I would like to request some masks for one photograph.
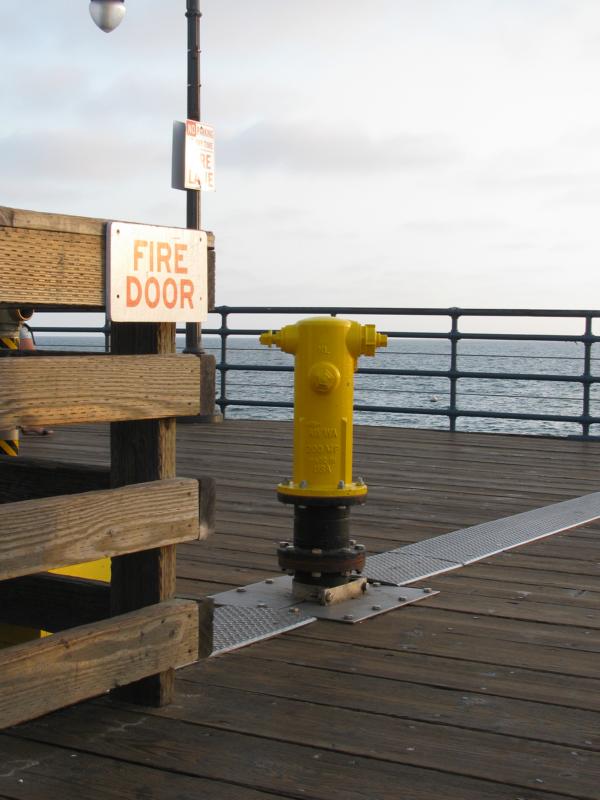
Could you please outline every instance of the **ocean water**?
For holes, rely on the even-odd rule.
[[[457,405],[460,410],[579,416],[583,408],[583,385],[576,380],[584,371],[584,347],[581,343],[559,342],[466,340],[459,342],[457,368],[462,371],[558,376],[561,381],[519,380],[513,377],[499,378],[460,378],[457,382]],[[450,342],[443,340],[413,339],[390,339],[388,347],[372,358],[361,357],[355,381],[355,404],[379,407],[378,411],[355,410],[355,423],[441,429],[448,430],[448,417],[439,414],[450,402],[450,382],[448,378],[418,374],[408,376],[362,374],[361,368],[378,368],[422,372],[450,369]],[[227,345],[226,398],[241,403],[245,400],[284,402],[293,400],[293,358],[277,349],[262,347],[256,338],[230,336]],[[478,417],[458,417],[456,430],[564,436],[581,435],[581,426],[575,422],[489,419]],[[103,336],[57,336],[39,333],[36,339],[39,348],[90,351],[103,351]],[[233,406],[226,409],[227,418],[268,419],[292,419],[290,408]],[[591,384],[590,414],[600,417],[600,384]],[[204,336],[203,347],[220,359],[220,342],[215,336]],[[592,349],[592,375],[600,377],[600,351],[595,344]],[[257,371],[256,367],[284,367],[287,371]],[[590,434],[600,436],[600,424],[591,426]],[[217,374],[217,396],[220,397],[221,377]],[[183,337],[178,335],[178,350],[183,348]]]

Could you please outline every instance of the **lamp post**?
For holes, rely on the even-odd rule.
[[[201,91],[200,72],[200,0],[186,0],[187,38],[188,59],[187,64],[187,119],[200,121],[200,95]],[[93,20],[100,29],[107,33],[113,31],[122,21],[126,13],[125,0],[91,0],[89,9]],[[186,205],[186,227],[190,229],[201,230],[201,191],[188,189]],[[199,354],[204,352],[201,345],[201,323],[186,323],[186,341],[185,352]]]

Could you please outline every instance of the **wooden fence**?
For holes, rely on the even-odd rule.
[[[114,324],[110,354],[76,354],[63,357],[5,351],[0,359],[0,428],[98,422],[111,422],[111,467],[107,470],[21,459],[0,459],[0,622],[56,631],[53,635],[0,650],[0,727],[5,727],[116,688],[125,700],[147,704],[165,704],[173,698],[173,670],[210,651],[211,605],[175,599],[175,551],[177,543],[205,537],[212,523],[212,483],[175,477],[175,417],[212,413],[214,406],[214,358],[175,354],[175,325],[159,323]],[[105,221],[0,208],[0,305],[50,310],[103,310],[105,303]],[[111,585],[46,572],[50,569],[112,557]]]

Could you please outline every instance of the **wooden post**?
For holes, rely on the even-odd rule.
[[[176,477],[176,423],[174,418],[111,423],[111,486],[116,487],[127,484]],[[176,581],[176,546],[168,546],[112,559],[111,598],[111,613],[115,616],[175,597]],[[124,355],[143,354],[167,354],[175,352],[175,325],[171,323],[121,323],[112,325],[111,353]],[[174,690],[174,669],[141,680],[117,690],[120,699],[147,705],[164,705],[172,701]]]

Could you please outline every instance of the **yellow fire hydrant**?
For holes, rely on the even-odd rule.
[[[364,547],[352,544],[349,537],[349,506],[366,501],[367,487],[362,479],[354,479],[352,471],[354,373],[361,355],[374,356],[377,348],[387,346],[387,336],[376,331],[375,326],[331,317],[316,317],[283,327],[280,331],[263,333],[259,339],[262,344],[279,348],[295,356],[294,451],[292,478],[279,484],[277,490],[279,500],[295,505],[294,544],[282,543],[278,551],[280,567],[294,574],[294,583],[323,586],[338,586],[347,582],[353,572],[361,572],[365,559]]]

